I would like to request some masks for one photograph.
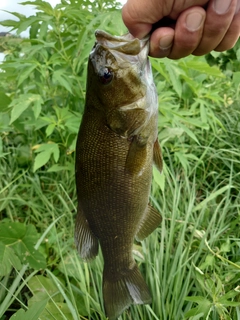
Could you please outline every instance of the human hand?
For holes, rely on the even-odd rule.
[[[150,55],[154,57],[167,57],[173,59],[178,59],[191,54],[196,55],[203,55],[208,53],[213,50],[218,51],[224,51],[233,47],[240,35],[240,0],[143,0],[128,0],[126,4],[123,6],[122,13],[123,20],[132,35],[141,39],[151,32],[150,45]],[[164,26],[158,27],[157,22]],[[155,28],[151,33],[152,27]]]

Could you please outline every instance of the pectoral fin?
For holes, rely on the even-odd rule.
[[[157,138],[154,144],[153,153],[153,159],[154,163],[159,171],[162,172],[163,166],[162,154],[160,145],[158,140]]]
[[[141,241],[149,235],[158,227],[162,220],[162,218],[159,212],[153,207],[149,204],[147,208],[146,214],[141,222],[139,229],[137,233],[136,238]]]
[[[79,253],[82,259],[83,259],[87,261],[93,259],[98,253],[98,239],[95,237],[90,228],[87,220],[79,204],[77,214],[75,232],[75,242]]]
[[[147,162],[147,138],[145,142],[138,136],[134,136],[130,144],[128,154],[126,159],[125,170],[128,173],[132,175],[141,175],[142,172],[145,167],[145,165]],[[140,142],[139,138],[140,139],[142,140]]]
[[[107,122],[109,127],[117,134],[127,137],[134,134],[135,131],[144,124],[146,117],[146,111],[143,109],[139,108],[135,108],[129,109],[125,107],[120,108],[122,109],[118,109],[114,111],[111,111],[107,116]]]

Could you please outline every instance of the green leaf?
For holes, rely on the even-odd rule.
[[[44,151],[40,153],[35,157],[33,170],[34,172],[38,169],[45,165],[49,160],[51,156],[51,152],[48,151]]]
[[[42,106],[42,105],[44,102],[42,98],[40,97],[42,96],[36,95],[35,94],[35,98],[33,102],[33,110],[35,118],[36,119],[38,118],[41,112]]]
[[[39,318],[39,317],[45,308],[47,303],[48,299],[44,299],[46,300],[38,301],[38,303],[33,305],[26,311],[25,311],[22,309],[18,310],[13,316],[11,316],[10,320],[27,320],[25,319],[34,320],[38,320]]]
[[[11,246],[11,247],[18,256],[21,262],[25,264],[29,263],[30,266],[35,269],[45,268],[46,264],[45,259],[38,251],[36,251],[34,247],[38,239],[38,235],[34,226],[32,225],[25,226],[23,223],[17,223],[9,222],[0,224],[0,241],[7,246]],[[17,261],[13,262],[16,263]]]
[[[56,125],[57,124],[53,123],[49,125],[48,125],[46,129],[46,135],[47,137],[52,134],[56,126]]]
[[[36,157],[34,161],[34,166],[33,170],[34,172],[38,169],[46,164],[49,160],[52,154],[55,161],[56,163],[59,159],[60,153],[58,144],[53,143],[49,143],[47,144],[43,144],[34,152],[39,153]]]
[[[40,95],[36,94],[22,94],[17,98],[13,100],[9,106],[10,107],[12,107],[10,124],[17,120],[26,109],[32,105],[34,105],[34,109],[35,117],[39,115],[39,105],[40,107],[42,103],[43,105],[43,101]]]
[[[200,144],[196,136],[193,131],[188,128],[188,127],[183,125],[182,123],[181,126],[183,130],[184,130],[186,134],[196,142],[199,144]]]
[[[32,73],[35,68],[36,70],[37,65],[33,64],[29,64],[31,65],[27,68],[24,68],[23,72],[22,70],[21,72],[18,79],[18,86],[20,86],[24,80],[26,80]]]
[[[188,319],[193,316],[198,316],[199,314],[203,314],[202,315],[205,320],[206,318],[209,313],[211,309],[212,305],[211,300],[210,302],[207,298],[200,296],[194,296],[190,297],[186,297],[185,300],[187,301],[194,302],[198,304],[198,307],[192,309],[188,311],[185,315],[185,319]]]
[[[153,170],[153,176],[154,180],[158,185],[162,191],[163,193],[165,189],[165,176],[163,172],[161,174],[158,169],[157,171],[157,169],[154,165]]]
[[[180,78],[181,72],[184,72],[174,64],[175,63],[166,59],[165,59],[163,60],[167,71],[168,71],[170,79],[174,89],[180,98],[182,94],[182,84]]]
[[[18,270],[22,269],[21,268],[21,263],[19,259],[14,252],[14,250],[10,247],[5,245],[4,243],[0,242],[0,277],[5,276],[11,272],[12,268],[13,267]]]
[[[58,84],[62,86],[68,91],[71,93],[72,93],[72,91],[71,87],[69,83],[71,82],[69,77],[70,76],[65,73],[65,70],[61,69],[59,69],[53,73],[53,82],[54,84]]]
[[[164,140],[168,140],[173,138],[180,137],[184,132],[185,131],[181,128],[167,128],[163,130],[162,130],[158,136],[160,141]]]
[[[43,300],[47,300],[48,301],[45,308],[41,314],[41,320],[68,319],[73,319],[70,311],[66,303],[63,303],[64,299],[59,289],[56,284],[53,280],[43,276],[39,275],[33,277],[29,280],[28,285],[33,295],[33,297],[28,300],[28,305],[30,308],[33,307]],[[84,299],[82,298],[80,303],[84,303]]]
[[[178,160],[180,162],[186,172],[188,171],[189,166],[189,162],[186,156],[183,152],[175,152],[174,155],[177,161]]]
[[[57,164],[54,164],[54,165],[50,167],[47,171],[48,172],[55,172],[66,171],[70,171],[72,170],[70,166],[61,166]]]
[[[240,72],[234,72],[233,77],[233,83],[238,86],[239,86],[240,82]],[[240,53],[240,50],[239,51]]]
[[[34,305],[34,303],[38,302],[44,299],[49,299],[50,297],[53,301],[58,302],[63,302],[63,297],[62,297],[58,288],[53,280],[48,278],[41,275],[38,275],[33,277],[29,280],[28,285],[33,295],[33,297],[29,306]]]
[[[53,15],[53,9],[51,5],[51,4],[46,1],[40,0],[37,0],[33,1],[29,1],[21,2],[22,5],[32,5],[36,6],[36,8],[50,15]]]
[[[179,65],[183,65],[187,67],[188,69],[192,69],[200,72],[203,73],[207,74],[211,76],[224,78],[225,77],[224,75],[218,67],[214,66],[212,67],[208,65],[208,63],[201,61],[197,58],[192,58],[194,59],[185,59],[184,62],[180,62]]]
[[[6,112],[8,109],[9,104],[10,106],[11,100],[4,92],[0,91],[0,112]]]

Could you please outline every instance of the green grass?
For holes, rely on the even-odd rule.
[[[82,1],[64,2],[57,8],[50,9],[48,3],[37,0],[38,13],[28,18],[22,16],[17,20],[4,22],[19,32],[31,25],[31,37],[22,42],[3,39],[2,46],[8,53],[0,74],[0,258],[0,320],[75,320],[80,319],[105,320],[101,290],[103,263],[101,253],[93,262],[86,264],[78,257],[73,238],[77,202],[74,175],[75,140],[84,104],[87,58],[94,42],[93,28],[101,28],[114,34],[125,33],[119,10],[102,8],[102,1],[96,1],[97,7],[89,9]],[[163,219],[159,228],[141,243],[136,242],[134,249],[135,257],[152,293],[153,301],[151,305],[132,306],[121,315],[120,320],[240,320],[240,132],[240,86],[239,59],[240,42],[227,53],[216,53],[207,57],[214,67],[208,65],[203,57],[191,57],[177,61],[170,61],[166,59],[151,60],[159,98],[159,134],[165,164],[162,176],[155,169],[150,201],[161,212]],[[108,0],[108,4],[115,6],[114,1]]]
[[[160,191],[155,180],[153,184],[151,200],[164,217],[161,226],[143,242],[136,244],[143,258],[136,256],[141,269],[153,295],[153,304],[145,306],[133,306],[121,316],[119,320],[136,319],[157,319],[162,320],[173,319],[177,320],[184,319],[186,314],[199,305],[196,314],[186,319],[240,319],[240,297],[239,293],[240,261],[240,230],[239,225],[240,211],[239,201],[240,183],[239,174],[234,171],[234,163],[238,163],[238,155],[231,149],[216,149],[205,145],[206,152],[200,162],[192,168],[191,174],[186,175],[180,166],[174,167],[172,156],[164,149],[165,169],[165,192]],[[41,239],[40,252],[47,258],[47,269],[40,271],[32,270],[24,266],[19,272],[13,270],[10,276],[2,278],[0,290],[1,303],[0,314],[12,314],[20,308],[29,308],[44,298],[49,299],[40,319],[91,319],[104,319],[101,289],[103,262],[101,255],[90,264],[83,263],[79,258],[73,242],[74,219],[76,211],[76,199],[73,174],[66,173],[52,176],[43,172],[34,175],[27,171],[17,172],[9,172],[2,170],[2,192],[1,206],[2,218],[34,224],[39,232],[39,236],[44,235]],[[212,155],[215,172],[207,172],[205,168]],[[226,293],[231,296],[225,302],[220,300]],[[41,287],[41,282],[45,277],[49,282]],[[214,163],[217,159],[224,169],[218,164],[218,172]],[[45,294],[39,294],[41,288]],[[11,281],[14,277],[15,284]],[[201,304],[203,297],[205,302]]]

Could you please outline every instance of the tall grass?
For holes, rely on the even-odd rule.
[[[8,228],[14,229],[9,238],[0,236],[0,320],[61,320],[76,319],[106,320],[103,310],[102,287],[103,259],[101,253],[93,262],[86,264],[78,257],[73,238],[76,210],[76,197],[74,171],[74,157],[75,139],[83,108],[86,77],[86,60],[93,43],[93,28],[103,28],[112,33],[124,33],[120,12],[111,7],[116,3],[111,0],[107,1],[108,7],[103,8],[102,1],[95,1],[96,8],[86,6],[84,1],[63,2],[56,8],[50,8],[47,2],[36,0],[35,4],[39,11],[33,18],[19,17],[19,21],[9,20],[5,23],[20,31],[31,25],[31,39],[21,41],[24,46],[15,48],[11,42],[6,62],[2,66],[0,90],[0,227],[2,231]],[[199,319],[220,320],[240,320],[240,155],[239,151],[240,139],[239,105],[240,97],[238,62],[239,44],[229,55],[225,53],[216,60],[226,74],[216,66],[211,68],[203,58],[192,57],[180,61],[152,60],[152,64],[159,97],[159,137],[163,150],[164,172],[161,176],[155,169],[150,201],[160,211],[163,218],[161,225],[143,243],[136,242],[134,248],[135,257],[152,293],[152,305],[132,306],[121,315],[120,320],[195,320]],[[34,260],[35,250],[44,263]],[[30,255],[34,258],[26,264],[26,256]],[[232,55],[236,61],[231,64]]]
[[[218,183],[210,184],[208,190],[202,190],[204,183],[202,176],[196,175],[201,169],[202,163],[194,167],[190,176],[184,174],[180,166],[173,169],[172,156],[165,149],[165,192],[160,191],[154,181],[151,200],[161,213],[163,218],[161,226],[144,241],[135,247],[141,252],[136,258],[153,295],[153,304],[144,306],[133,306],[121,316],[119,320],[136,319],[156,319],[160,320],[175,319],[202,319],[205,309],[201,305],[195,316],[185,317],[198,303],[186,297],[201,297],[209,300],[207,319],[239,319],[239,306],[226,306],[215,303],[226,293],[239,291],[240,262],[239,195],[239,175],[233,172],[233,164],[229,164],[230,168],[228,172],[219,170],[215,175],[218,179]],[[76,198],[74,190],[73,177],[66,176],[60,180],[60,176],[54,179],[50,177],[39,180],[24,173],[15,183],[15,188],[10,190],[4,201],[8,201],[7,209],[4,216],[15,218],[23,216],[23,209],[26,221],[33,223],[42,231],[51,225],[40,248],[47,258],[48,266],[41,276],[34,271],[27,275],[19,273],[18,279],[21,290],[12,291],[11,310],[17,309],[18,301],[22,307],[29,308],[44,298],[49,299],[43,312],[39,319],[104,319],[101,288],[103,263],[101,254],[90,264],[83,263],[79,258],[73,243],[73,235]],[[7,279],[1,281],[1,291],[7,290]],[[239,301],[239,295],[230,295],[231,302]],[[221,159],[224,165],[228,157],[222,158],[226,150],[223,148]],[[225,318],[219,316],[219,310],[222,306]],[[40,283],[45,277],[50,283]],[[219,291],[215,292],[215,286],[220,286]],[[40,288],[45,293],[39,296]],[[72,198],[67,194],[72,190]],[[221,180],[224,179],[224,187]]]

